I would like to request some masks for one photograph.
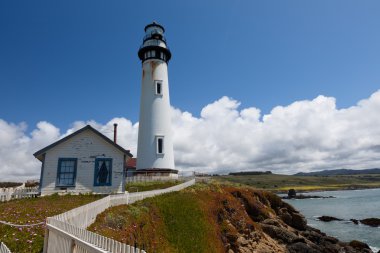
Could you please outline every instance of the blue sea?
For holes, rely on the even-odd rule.
[[[302,213],[306,218],[310,226],[314,227],[331,236],[338,238],[339,240],[348,242],[352,240],[358,240],[367,243],[375,253],[380,249],[380,227],[372,227],[360,224],[356,225],[349,221],[351,219],[380,218],[380,189],[369,189],[367,190],[330,191],[320,192],[313,192],[309,195],[328,196],[332,196],[336,198],[319,199],[285,200]],[[336,221],[326,222],[318,221],[316,218],[323,215],[332,216],[338,218],[346,220],[344,221]]]

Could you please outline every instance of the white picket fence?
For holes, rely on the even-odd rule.
[[[2,202],[9,201],[13,199],[28,198],[37,197],[35,196],[39,195],[39,191],[38,187],[29,187],[25,188],[0,188],[0,202]]]
[[[6,245],[2,242],[0,242],[0,253],[11,253],[11,252]]]
[[[181,190],[194,184],[195,178],[182,184],[171,187],[165,189],[134,193],[128,193],[117,195],[111,195],[99,200],[52,217],[47,218],[44,246],[44,253],[104,253],[145,253],[145,251],[116,241],[111,239],[86,230],[95,220],[97,215],[101,213],[110,207],[125,204],[129,204],[148,197],[151,197],[165,193]]]
[[[171,178],[167,176],[129,176],[131,177],[126,177],[125,180],[126,184],[134,182],[145,182],[162,181],[177,181],[175,180],[184,181],[180,178]]]

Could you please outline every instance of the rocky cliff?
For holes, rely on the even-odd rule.
[[[218,209],[217,218],[226,252],[230,253],[235,252],[247,252],[268,253],[272,252],[307,253],[337,253],[372,252],[367,245],[358,241],[353,241],[349,243],[342,242],[335,238],[328,236],[324,233],[307,225],[305,218],[296,210],[290,205],[284,202],[277,196],[268,192],[242,188],[224,188],[225,194],[225,198],[221,200],[222,205]]]

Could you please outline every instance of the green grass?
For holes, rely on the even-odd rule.
[[[380,175],[376,174],[368,175],[349,175],[327,176],[297,176],[285,175],[271,174],[269,175],[255,175],[233,176],[225,176],[217,177],[217,179],[225,182],[229,182],[235,185],[245,185],[252,186],[259,189],[264,189],[272,191],[286,191],[292,188],[301,191],[333,190],[349,189],[380,188]]]
[[[209,252],[213,249],[208,249],[207,236],[208,233],[207,228],[206,219],[204,214],[200,208],[197,200],[193,194],[186,192],[180,193],[172,193],[158,197],[153,200],[159,209],[163,219],[167,233],[169,242],[175,252]]]
[[[126,191],[131,192],[137,192],[154,190],[158,189],[162,189],[177,185],[183,182],[176,180],[172,180],[170,181],[159,181],[139,182],[135,182],[127,183],[126,186]]]
[[[33,224],[43,222],[48,217],[56,215],[77,207],[94,201],[102,197],[98,195],[69,195],[63,196],[54,195],[50,196],[30,199],[13,200],[9,202],[4,202],[0,203],[0,220],[16,224]],[[8,225],[0,224],[0,240],[6,244],[12,252],[23,253],[37,253],[42,252],[45,225],[40,225],[31,227],[19,228],[12,227]]]
[[[142,248],[149,252],[220,252],[220,249],[215,249],[213,241],[218,239],[208,221],[207,215],[201,207],[200,198],[194,191],[182,191],[162,195],[140,201],[130,205],[114,207],[107,210],[102,214],[98,216],[96,222],[90,226],[90,230],[115,239],[122,242]]]

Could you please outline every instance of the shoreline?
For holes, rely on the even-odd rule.
[[[363,190],[376,189],[380,189],[380,186],[362,186],[358,187],[353,185],[350,186],[338,188],[334,187],[330,188],[326,187],[325,189],[324,187],[312,189],[297,189],[297,187],[288,187],[290,188],[286,190],[268,190],[278,194],[287,194],[289,189],[294,189],[295,189],[297,193],[312,193],[319,192],[338,191],[350,191]],[[263,189],[261,190],[265,190],[267,189]]]
[[[344,215],[336,213],[337,214],[326,211],[322,206],[320,211],[310,213],[309,207],[304,210],[302,207],[304,204],[297,205],[297,203],[311,203],[309,202],[299,202],[299,200],[295,201],[292,199],[283,199],[297,210],[306,217],[308,226],[321,230],[328,235],[343,241],[356,240],[364,242],[370,247],[372,251],[376,253],[380,251],[380,244],[374,241],[373,237],[369,235],[364,236],[367,232],[365,231],[373,231],[372,228],[376,229],[380,229],[380,227],[376,227],[365,224],[361,224],[356,227],[347,226],[344,224],[354,223],[352,224],[359,225],[353,221],[355,220],[361,223],[361,219],[366,219],[379,216],[375,214],[372,216],[365,216],[361,217],[357,212],[353,212],[351,217],[347,216],[347,213]],[[333,192],[340,191],[345,195],[352,195],[348,192],[353,191],[357,191],[359,195],[368,193],[361,193],[358,191],[367,190],[379,190],[380,187],[369,187],[365,188],[361,187],[362,188],[345,188],[330,190],[322,190],[312,191],[309,193],[322,192]],[[343,227],[352,233],[356,234],[355,238],[351,238],[347,239],[347,237],[339,233],[334,232],[338,228],[343,229]],[[331,220],[331,225],[329,221],[318,220],[316,217],[321,217],[323,216],[335,218]],[[339,204],[336,208],[340,209]],[[335,203],[334,201],[329,203]],[[351,193],[355,195],[355,193]],[[339,196],[338,199],[339,202]]]

